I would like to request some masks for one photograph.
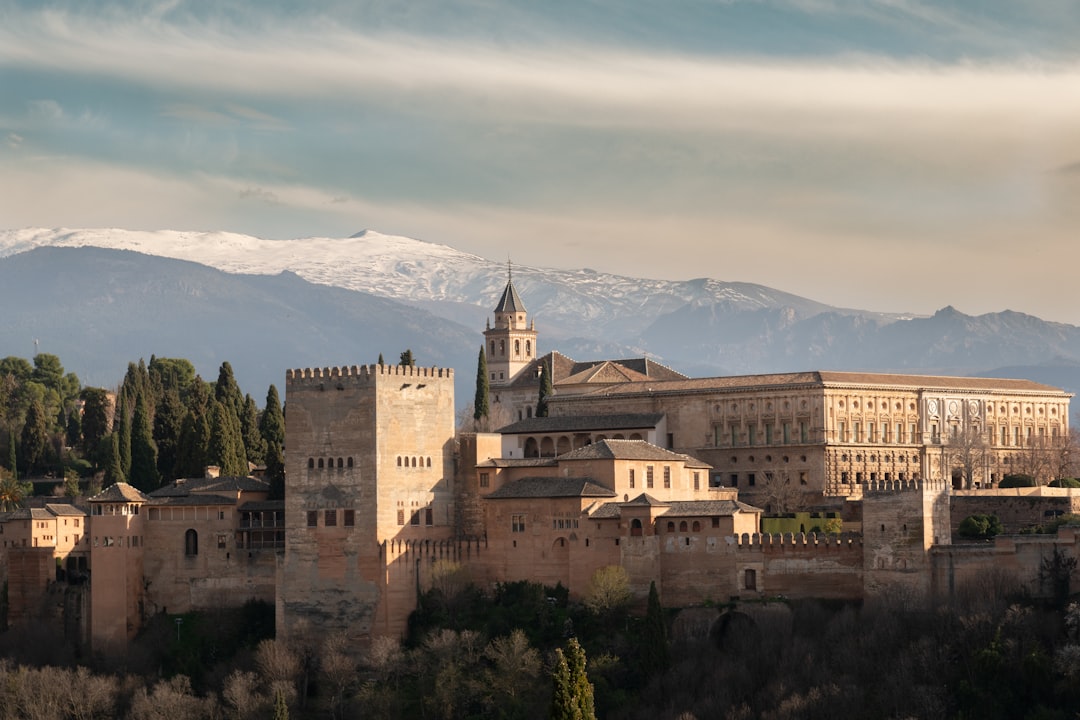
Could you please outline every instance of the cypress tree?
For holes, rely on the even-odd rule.
[[[118,427],[117,431],[118,437],[119,459],[122,474],[125,478],[129,476],[131,464],[131,419],[126,397],[122,392],[119,399],[118,416]]]
[[[579,717],[583,720],[595,720],[594,696],[593,687],[589,681],[586,670],[586,655],[576,638],[571,638],[568,644],[567,653],[567,663],[569,667],[571,687]]]
[[[643,637],[642,656],[646,673],[653,674],[662,674],[670,664],[670,656],[667,637],[666,624],[655,581],[651,581]]]
[[[283,453],[285,434],[285,421],[276,387],[272,383],[268,390],[265,407],[260,418],[260,433],[265,444],[266,451],[265,458],[267,478],[271,485],[270,494],[270,499],[284,499],[284,457]]]
[[[208,464],[217,465],[222,476],[246,476],[248,472],[247,461],[244,452],[239,423],[224,403],[215,401],[210,414],[210,434],[207,455]]]
[[[210,439],[210,424],[206,412],[197,413],[190,409],[185,416],[182,427],[178,444],[176,465],[173,474],[178,478],[200,477],[204,475],[207,462],[207,450]]]
[[[244,399],[244,408],[243,413],[240,417],[241,433],[247,462],[257,465],[262,465],[265,460],[265,442],[262,437],[260,431],[257,405],[249,393]]]
[[[160,477],[157,465],[157,448],[154,442],[147,404],[145,398],[139,398],[134,412],[131,431],[131,468],[129,474],[131,484],[143,491],[147,492],[157,488],[160,483]]]
[[[378,358],[377,364],[381,367],[385,366],[384,365],[384,359],[382,354],[380,351]]]
[[[110,439],[108,445],[108,450],[104,465],[105,469],[104,478],[104,483],[106,487],[119,482],[126,482],[126,477],[123,472],[120,459],[120,445],[118,433],[110,433]]]
[[[487,367],[486,362],[486,356],[483,345],[481,345],[479,354],[477,370],[475,395],[474,402],[474,420],[479,421],[484,417],[489,416],[489,384]]]
[[[400,366],[415,366],[415,359],[411,350],[412,349],[407,349],[400,354],[399,363]]]
[[[18,477],[16,440],[14,433],[15,432],[9,431],[8,436],[8,460],[9,468],[12,474],[12,479],[17,481]]]
[[[553,394],[551,375],[551,369],[548,363],[541,362],[541,374],[538,398],[535,415],[537,417],[548,417],[548,397]]]
[[[229,410],[239,419],[243,412],[244,398],[236,381],[230,363],[226,361],[220,366],[218,379],[214,388],[214,397],[220,402],[224,403]]]
[[[174,478],[176,473],[180,439],[185,416],[187,412],[180,397],[179,391],[174,387],[170,387],[161,393],[153,419],[152,437],[157,450],[159,477]]]
[[[580,720],[580,713],[575,705],[572,691],[569,667],[565,656],[561,648],[557,648],[555,652],[556,660],[552,675],[553,679],[553,696],[550,716],[551,720]]]
[[[104,459],[98,452],[102,440],[109,432],[109,401],[105,389],[89,387],[82,390],[79,397],[84,401],[81,426],[83,449],[85,455],[94,461],[96,467],[104,467]]]
[[[34,468],[43,457],[48,443],[48,432],[44,408],[40,400],[34,398],[28,406],[21,436],[21,448],[27,474],[32,474]]]

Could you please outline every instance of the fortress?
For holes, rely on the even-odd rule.
[[[635,597],[643,601],[654,580],[667,607],[780,595],[857,601],[889,596],[941,603],[994,572],[1040,593],[1040,564],[1055,553],[1080,558],[1077,533],[999,537],[994,543],[952,545],[955,526],[967,514],[1001,508],[1017,528],[1050,513],[1076,512],[1080,497],[1068,489],[996,490],[1000,477],[1048,460],[1068,434],[1068,393],[1029,381],[824,372],[694,379],[646,359],[577,363],[557,353],[537,356],[537,334],[510,280],[484,335],[492,413],[510,423],[496,432],[456,433],[453,370],[379,365],[291,370],[286,373],[286,488],[284,501],[268,500],[268,484],[251,477],[179,480],[147,495],[120,483],[89,499],[87,509],[55,504],[0,516],[0,577],[8,582],[8,620],[17,623],[40,615],[64,587],[64,627],[96,653],[119,655],[150,615],[239,605],[253,598],[275,603],[278,635],[287,639],[332,632],[359,648],[377,636],[401,636],[420,592],[448,567],[459,568],[480,586],[514,579],[564,585],[579,600],[597,569],[616,564],[627,569]],[[763,516],[808,510],[811,526],[785,534],[762,534]],[[554,380],[549,417],[533,417],[542,364]]]

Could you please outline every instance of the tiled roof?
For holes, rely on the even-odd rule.
[[[81,517],[87,515],[86,511],[71,504],[59,503],[49,503],[44,507],[56,516],[77,516]]]
[[[691,456],[677,453],[659,447],[642,440],[609,440],[602,440],[559,456],[559,461],[575,460],[611,459],[668,462],[682,462],[689,468],[711,469],[711,466]]]
[[[13,512],[7,511],[2,511],[0,514],[0,523],[6,522],[11,516]]]
[[[112,485],[96,495],[88,499],[91,502],[146,502],[150,498],[135,487],[123,482],[119,482]]]
[[[646,493],[642,493],[631,500],[627,502],[622,503],[623,505],[642,506],[666,506],[670,504],[660,500]]]
[[[602,361],[575,374],[560,380],[558,384],[563,386],[585,384],[606,384],[649,381],[649,377],[611,361]]]
[[[614,519],[620,517],[620,503],[614,502],[608,502],[600,505],[588,515],[590,519]]]
[[[43,508],[18,508],[10,514],[8,520],[26,520],[30,519],[39,520],[52,520],[55,516],[47,510]]]
[[[728,500],[703,500],[699,501],[679,501],[671,502],[668,509],[662,514],[666,516],[718,516],[732,515],[740,512],[755,513],[762,513],[762,510],[738,501]]]
[[[552,370],[552,381],[557,391],[560,384],[579,384],[589,382],[578,378],[590,370],[606,364],[621,367],[620,376],[613,376],[612,382],[622,385],[632,382],[683,380],[687,379],[685,375],[654,361],[645,358],[610,360],[576,361],[557,351],[553,351],[535,359],[521,371],[508,386],[514,388],[538,386],[540,364],[548,365]],[[601,380],[594,378],[591,382],[601,384]]]
[[[556,467],[558,463],[556,458],[491,458],[478,464],[476,467]]]
[[[501,428],[497,432],[507,434],[557,432],[573,432],[589,430],[602,431],[607,430],[640,429],[655,428],[665,416],[660,413],[586,415],[554,416],[527,418]]]
[[[615,497],[614,492],[585,478],[540,477],[518,479],[505,485],[484,497],[490,499],[564,497]]]
[[[629,383],[596,388],[590,395],[629,395],[763,389],[793,385],[813,387],[866,385],[918,389],[931,388],[992,391],[999,390],[1014,392],[1063,392],[1057,388],[1027,380],[999,378],[954,377],[898,374],[821,371],[733,376],[671,380],[652,379],[646,383]],[[555,395],[554,400],[572,400],[576,395]]]
[[[243,476],[225,476],[227,477],[181,479],[157,489],[149,493],[150,497],[184,496],[192,493],[221,492],[269,492],[269,483],[256,478]]]
[[[494,311],[497,313],[521,313],[526,312],[524,305],[521,299],[513,285],[512,280],[508,280],[507,284],[497,306]]]
[[[215,505],[227,505],[234,506],[236,503],[236,497],[228,497],[220,495],[200,493],[182,496],[156,496],[151,498],[148,504],[152,506],[192,506]]]

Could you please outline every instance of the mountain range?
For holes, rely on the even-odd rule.
[[[460,405],[471,398],[480,333],[507,280],[508,266],[438,244],[366,231],[347,238],[262,239],[238,234],[160,231],[23,229],[0,231],[0,355],[31,356],[35,350],[57,354],[85,382],[109,386],[120,380],[128,361],[152,355],[188,357],[204,375],[214,377],[221,360],[229,360],[243,388],[258,397],[269,383],[281,384],[285,368],[374,362],[380,353],[391,363],[402,349],[411,348],[419,364],[455,367]],[[1010,311],[970,317],[949,306],[928,317],[839,308],[760,285],[707,279],[672,281],[627,277],[586,269],[570,271],[514,265],[512,278],[538,328],[540,352],[556,349],[578,360],[646,355],[692,376],[779,372],[810,369],[867,370],[1031,378],[1075,392],[1080,389],[1080,328]]]

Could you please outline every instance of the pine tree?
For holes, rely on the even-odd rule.
[[[551,369],[548,363],[541,362],[541,374],[538,398],[535,415],[537,417],[548,417],[548,399],[553,393],[551,374]]]
[[[489,387],[488,372],[486,362],[486,356],[483,345],[481,345],[479,354],[477,370],[475,395],[474,402],[474,420],[479,421],[484,417],[489,416]]]
[[[174,479],[176,472],[180,439],[186,412],[178,390],[173,386],[162,391],[154,414],[152,436],[158,451],[158,467],[159,477]]]
[[[642,642],[642,656],[645,672],[651,674],[661,674],[670,666],[670,660],[666,624],[655,581],[651,581]]]
[[[130,483],[144,492],[148,492],[157,488],[160,483],[160,477],[157,465],[157,448],[154,442],[146,399],[140,397],[137,402],[133,417],[131,432],[131,468],[129,473]]]
[[[415,366],[415,359],[411,350],[412,349],[407,349],[400,354],[399,365],[402,366]]]

